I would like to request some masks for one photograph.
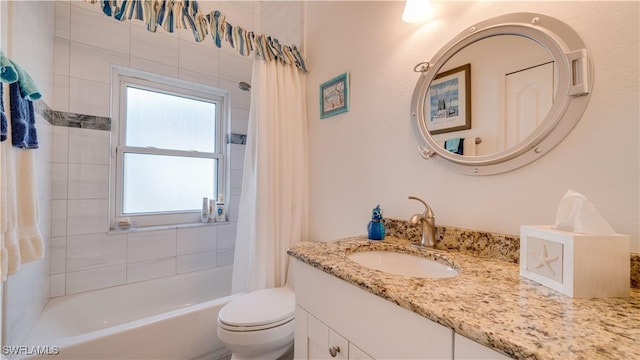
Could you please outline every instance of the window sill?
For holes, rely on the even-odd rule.
[[[218,222],[198,223],[175,224],[169,225],[142,226],[142,227],[133,226],[129,228],[125,229],[116,229],[112,228],[108,230],[107,234],[124,234],[136,232],[145,232],[166,230],[177,229],[192,228],[209,227],[214,226],[227,225],[231,223],[230,221],[222,221]]]

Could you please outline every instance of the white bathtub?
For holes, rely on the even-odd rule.
[[[216,337],[216,321],[220,308],[236,296],[230,295],[231,275],[231,266],[136,283],[51,299],[43,311],[25,343],[26,348],[32,355],[24,359],[123,359],[210,359],[225,353],[224,345]],[[35,356],[36,352],[54,354],[58,351],[58,356],[45,355]]]

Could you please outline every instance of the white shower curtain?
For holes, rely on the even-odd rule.
[[[276,61],[255,60],[253,67],[250,114],[237,230],[232,289],[233,293],[284,286],[289,262],[286,250],[299,241],[306,239],[308,228],[308,205],[307,126],[304,75],[299,68]]]

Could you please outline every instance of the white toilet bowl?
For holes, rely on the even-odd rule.
[[[255,291],[239,297],[225,305],[219,312],[217,333],[218,337],[232,354],[232,360],[246,360],[250,359],[275,360],[286,354],[292,353],[295,326],[294,322],[295,304],[294,292],[289,287],[282,287]]]

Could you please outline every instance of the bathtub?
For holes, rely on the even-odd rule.
[[[232,266],[228,266],[170,277],[124,285],[51,299],[44,309],[26,341],[22,352],[29,355],[22,359],[176,359],[213,359],[226,353],[224,346],[216,336],[216,324],[218,313],[222,306],[238,295],[230,295]]]

